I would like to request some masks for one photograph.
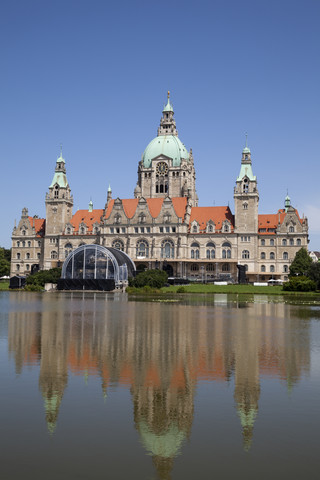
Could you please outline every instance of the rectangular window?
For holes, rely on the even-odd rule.
[[[141,227],[140,229],[140,233],[144,233],[145,230],[144,227]]]
[[[176,233],[176,227],[172,227],[172,233]]]
[[[165,227],[166,234],[167,233],[171,232],[170,231],[170,227]]]
[[[114,234],[112,233],[114,233],[114,228],[112,227],[110,227],[110,233]]]
[[[126,230],[125,227],[121,227],[121,233],[125,233]]]
[[[139,232],[138,227],[134,227],[134,232],[137,233]]]
[[[120,232],[120,228],[116,228],[116,233],[119,234]]]
[[[160,234],[161,233],[163,233],[163,227],[159,227]]]
[[[150,233],[150,227],[146,227],[146,232],[149,233]]]

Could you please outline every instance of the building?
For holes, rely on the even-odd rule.
[[[20,222],[13,228],[11,275],[28,274],[34,269],[47,269],[61,265],[70,252],[81,245],[94,243],[123,250],[133,259],[138,269],[151,268],[161,268],[166,270],[170,276],[184,277],[208,281],[215,279],[237,280],[238,265],[245,265],[248,281],[266,281],[270,279],[287,279],[290,264],[299,248],[308,246],[308,223],[291,204],[290,198],[286,196],[284,208],[273,214],[258,214],[259,194],[253,169],[250,149],[246,145],[242,152],[240,168],[234,187],[234,215],[228,206],[199,207],[196,189],[196,176],[192,151],[188,151],[178,136],[173,108],[168,92],[167,102],[164,107],[157,135],[146,148],[138,165],[138,178],[133,197],[128,199],[112,198],[112,192],[109,185],[105,206],[94,210],[91,200],[88,209],[73,212],[73,198],[67,178],[65,161],[61,154],[57,160],[54,175],[45,198],[46,219],[29,216],[27,208],[23,208]]]

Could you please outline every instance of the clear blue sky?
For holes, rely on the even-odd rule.
[[[320,250],[319,154],[320,150],[320,0],[258,0],[182,1],[128,0],[113,2],[94,0],[1,0],[0,11],[1,77],[0,141],[1,145],[1,220],[0,245],[8,247],[15,218],[19,220],[22,207],[28,207],[30,215],[45,216],[44,198],[52,179],[56,160],[62,142],[68,178],[74,197],[74,209],[86,208],[91,197],[95,208],[103,208],[109,182],[115,197],[131,198],[137,179],[137,165],[146,146],[156,133],[168,88],[171,92],[179,136],[188,149],[193,147],[197,176],[197,189],[201,205],[230,205],[233,212],[233,187],[240,168],[241,153],[247,133],[260,195],[259,213],[274,213],[283,206],[287,188],[294,207],[309,218],[311,249]]]

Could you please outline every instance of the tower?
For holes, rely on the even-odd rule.
[[[66,223],[69,222],[72,216],[73,198],[71,194],[71,190],[68,183],[66,174],[65,161],[62,155],[62,150],[58,159],[57,158],[54,176],[45,199],[46,209],[46,235],[58,235],[62,233]]]
[[[170,93],[168,91],[167,102],[163,109],[159,127],[156,136],[149,144],[145,150],[139,163],[138,170],[138,181],[134,191],[135,198],[151,198],[176,197],[186,196],[190,199],[192,206],[197,206],[198,200],[195,185],[195,172],[192,151],[188,152],[186,148],[179,138],[175,120],[173,106],[170,100]]]
[[[256,176],[253,175],[250,149],[247,146],[247,140],[246,145],[242,152],[241,167],[239,175],[236,181],[236,185],[234,189],[235,215],[235,233],[243,233],[252,234],[258,232],[258,211],[259,195],[257,187],[257,181]]]

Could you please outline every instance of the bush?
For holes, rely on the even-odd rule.
[[[44,288],[40,285],[36,284],[26,284],[24,288],[25,291],[29,291],[34,292],[43,291]]]
[[[300,291],[302,292],[315,291],[317,286],[315,282],[304,276],[297,276],[295,277],[291,277],[289,282],[287,282],[283,284],[283,290],[288,291]]]
[[[178,286],[177,293],[186,293],[186,291],[185,287],[181,286],[179,288]]]
[[[130,280],[129,285],[133,287],[140,288],[144,287],[157,288],[162,288],[166,284],[168,277],[167,273],[164,270],[147,270],[138,274],[135,278]]]
[[[52,269],[39,271],[27,277],[26,282],[26,287],[28,286],[35,285],[42,287],[47,283],[57,283],[59,278],[61,277],[61,268],[56,267]],[[28,290],[28,288],[24,289]]]

